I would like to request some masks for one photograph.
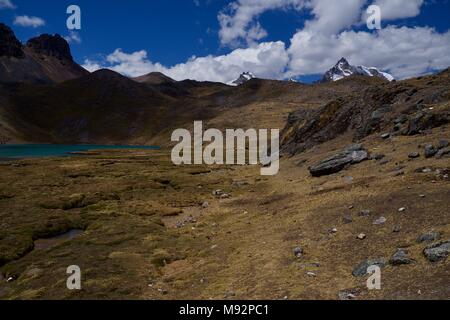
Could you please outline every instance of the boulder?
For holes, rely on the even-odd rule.
[[[390,261],[390,264],[396,266],[401,265],[410,264],[414,261],[408,257],[408,251],[404,249],[398,249],[397,251],[392,257]]]
[[[429,246],[424,249],[423,253],[428,260],[432,262],[437,262],[446,260],[450,252],[450,240],[440,242]]]
[[[438,151],[435,156],[438,159],[440,159],[444,157],[445,156],[450,155],[450,147],[445,147],[447,148],[443,148]]]
[[[356,164],[368,160],[369,156],[368,152],[359,144],[355,144],[348,147],[343,151],[331,157],[325,159],[321,161],[316,165],[309,168],[309,170],[312,176],[317,177],[333,174],[339,172],[344,169],[347,165]]]
[[[427,232],[429,233],[422,234],[417,240],[418,243],[429,242],[431,242],[439,239],[441,235],[440,234],[439,232]]]
[[[386,263],[386,260],[382,258],[379,258],[375,259],[369,259],[360,263],[359,265],[354,268],[352,273],[354,277],[362,277],[366,275],[367,273],[367,269],[371,266],[375,265],[381,268],[385,267]]]
[[[295,257],[297,257],[298,258],[302,256],[304,251],[303,250],[301,247],[297,247],[293,250]]]
[[[425,146],[425,157],[428,158],[434,157],[437,154],[438,150],[436,147],[430,144]]]
[[[411,159],[415,159],[420,157],[420,154],[417,152],[413,152],[411,153],[407,156]]]

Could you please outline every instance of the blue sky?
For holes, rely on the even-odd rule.
[[[66,8],[72,4],[79,5],[82,11],[82,29],[75,34],[80,41],[71,41],[72,52],[76,61],[93,70],[100,67],[107,67],[131,76],[148,71],[162,71],[177,79],[192,78],[199,80],[228,81],[245,71],[251,71],[260,77],[271,78],[295,77],[304,80],[312,80],[332,65],[343,55],[347,56],[352,64],[372,65],[389,71],[399,78],[409,77],[437,70],[450,65],[450,61],[442,58],[445,53],[450,57],[450,43],[449,24],[450,0],[397,0],[403,7],[389,7],[384,0],[371,1],[367,0],[238,0],[234,1],[216,0],[140,0],[118,1],[98,0],[94,1],[80,0],[67,1],[63,0],[0,0],[0,20],[11,26],[20,40],[24,42],[31,37],[44,33],[58,33],[66,37],[70,34],[66,27]],[[367,6],[375,3],[381,5],[387,19],[382,19],[382,31],[368,30],[360,18]],[[42,26],[18,24],[16,18],[24,15],[41,19],[46,22]],[[407,46],[408,59],[401,59],[405,54],[405,48],[399,44],[391,48],[393,43],[404,41]],[[418,37],[423,38],[417,44],[410,44]],[[369,50],[371,45],[376,46],[379,50]],[[337,2],[347,3],[333,8]],[[437,48],[430,51],[430,46]],[[422,64],[419,68],[416,61]]]

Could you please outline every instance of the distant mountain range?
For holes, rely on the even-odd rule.
[[[351,66],[345,58],[341,58],[336,65],[326,72],[321,81],[322,82],[328,82],[337,81],[350,76],[357,75],[373,77],[377,77],[389,81],[393,81],[394,77],[388,73],[380,71],[376,68],[372,67],[358,66]]]
[[[304,105],[315,108],[341,97],[348,99],[346,112],[336,121],[330,116],[330,122],[337,134],[344,132],[348,127],[345,121],[351,121],[352,127],[359,127],[362,118],[365,122],[377,108],[390,104],[394,97],[402,106],[411,107],[413,113],[422,108],[422,104],[433,104],[443,100],[448,89],[449,71],[420,80],[403,81],[388,83],[389,76],[373,68],[353,67],[344,58],[324,76],[324,83],[307,85],[293,81],[282,81],[259,79],[249,72],[244,72],[230,85],[212,82],[200,82],[192,80],[176,81],[157,71],[132,79],[111,70],[99,70],[91,74],[73,61],[68,42],[58,35],[44,35],[30,40],[24,45],[19,42],[10,28],[0,23],[0,143],[15,143],[31,142],[35,143],[138,144],[162,144],[170,142],[170,134],[174,128],[188,128],[196,119],[216,128],[281,128],[285,126],[287,115]],[[370,107],[360,103],[357,96],[367,90],[380,91]],[[288,122],[315,116],[312,110],[308,109],[290,116]],[[317,117],[311,124],[312,132],[328,125]],[[323,139],[335,137],[326,132]],[[298,135],[293,141],[303,143]],[[359,114],[353,118],[354,110],[359,110]],[[379,130],[375,127],[366,130]],[[310,141],[321,140],[315,137]]]

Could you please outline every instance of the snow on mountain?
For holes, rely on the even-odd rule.
[[[243,72],[237,79],[233,81],[228,83],[228,85],[233,86],[239,86],[252,79],[257,78],[250,72]]]
[[[337,81],[350,76],[355,75],[359,75],[382,78],[388,81],[392,81],[395,80],[393,76],[388,73],[380,71],[379,69],[372,67],[358,66],[354,66],[350,65],[348,61],[343,57],[335,66],[325,73],[324,77],[323,77],[321,82],[328,82]]]

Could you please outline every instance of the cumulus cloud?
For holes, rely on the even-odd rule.
[[[3,9],[14,9],[17,7],[9,0],[0,0],[0,10]]]
[[[131,53],[125,53],[121,49],[117,49],[102,62],[87,60],[83,66],[88,70],[92,71],[102,68],[107,68],[131,77],[139,76],[147,73],[156,71],[161,72],[176,80],[192,79],[200,81],[214,81],[226,83],[236,79],[244,70],[250,70],[259,77],[264,78],[282,78],[289,59],[285,46],[283,42],[265,42],[251,48],[243,49],[236,49],[227,55],[217,56],[193,57],[185,63],[180,64],[170,67],[166,67],[159,63],[153,63],[148,58],[147,52],[144,50]]]
[[[38,28],[36,27],[44,26],[45,24],[45,20],[42,19],[42,18],[24,15],[22,16],[16,16],[16,17],[13,23],[18,26],[27,27]]]
[[[248,44],[253,44],[257,41],[267,36],[267,32],[255,19],[260,15],[268,10],[292,8],[299,11],[305,4],[306,0],[238,0],[238,1],[230,3],[224,10],[219,13],[218,18],[220,25],[219,37],[222,45],[238,46],[242,41]]]
[[[382,19],[391,20],[418,16],[424,0],[339,0],[236,0],[220,13],[218,17],[221,28],[219,34],[221,42],[228,45],[246,43],[247,48],[238,48],[225,55],[218,56],[194,57],[183,63],[172,66],[165,66],[150,60],[146,50],[128,53],[118,49],[101,61],[85,61],[85,68],[92,71],[101,68],[108,68],[129,76],[137,76],[154,71],[162,72],[177,80],[192,79],[202,81],[216,81],[226,83],[237,78],[240,73],[247,71],[254,73],[257,77],[277,79],[323,73],[331,67],[342,57],[346,57],[354,65],[374,66],[391,73],[398,79],[416,76],[450,66],[450,31],[440,33],[431,27],[402,27],[391,25],[376,31],[360,29],[356,31],[352,27],[357,26],[361,27],[361,20],[368,5],[375,3],[382,8]],[[268,34],[256,19],[265,11],[277,9],[305,10],[312,15],[305,23],[304,27],[293,35],[288,45],[280,41],[274,42],[258,42]]]
[[[424,4],[424,0],[377,0],[372,4],[380,6],[381,12],[381,18],[384,20],[391,20],[414,17],[420,14],[420,10],[422,5]]]
[[[68,35],[63,38],[69,43],[73,43],[80,44],[82,41],[81,37],[78,32],[74,31],[70,31]]]
[[[289,51],[291,58],[289,68],[289,75],[310,74],[321,73],[329,68],[341,57],[347,57],[352,64],[374,66],[389,71],[397,78],[401,79],[418,75],[434,70],[442,69],[450,66],[450,56],[445,52],[450,52],[450,32],[441,34],[429,27],[417,28],[397,27],[391,26],[374,33],[349,31],[345,31],[336,35],[312,35],[305,31],[298,32],[293,38]]]

